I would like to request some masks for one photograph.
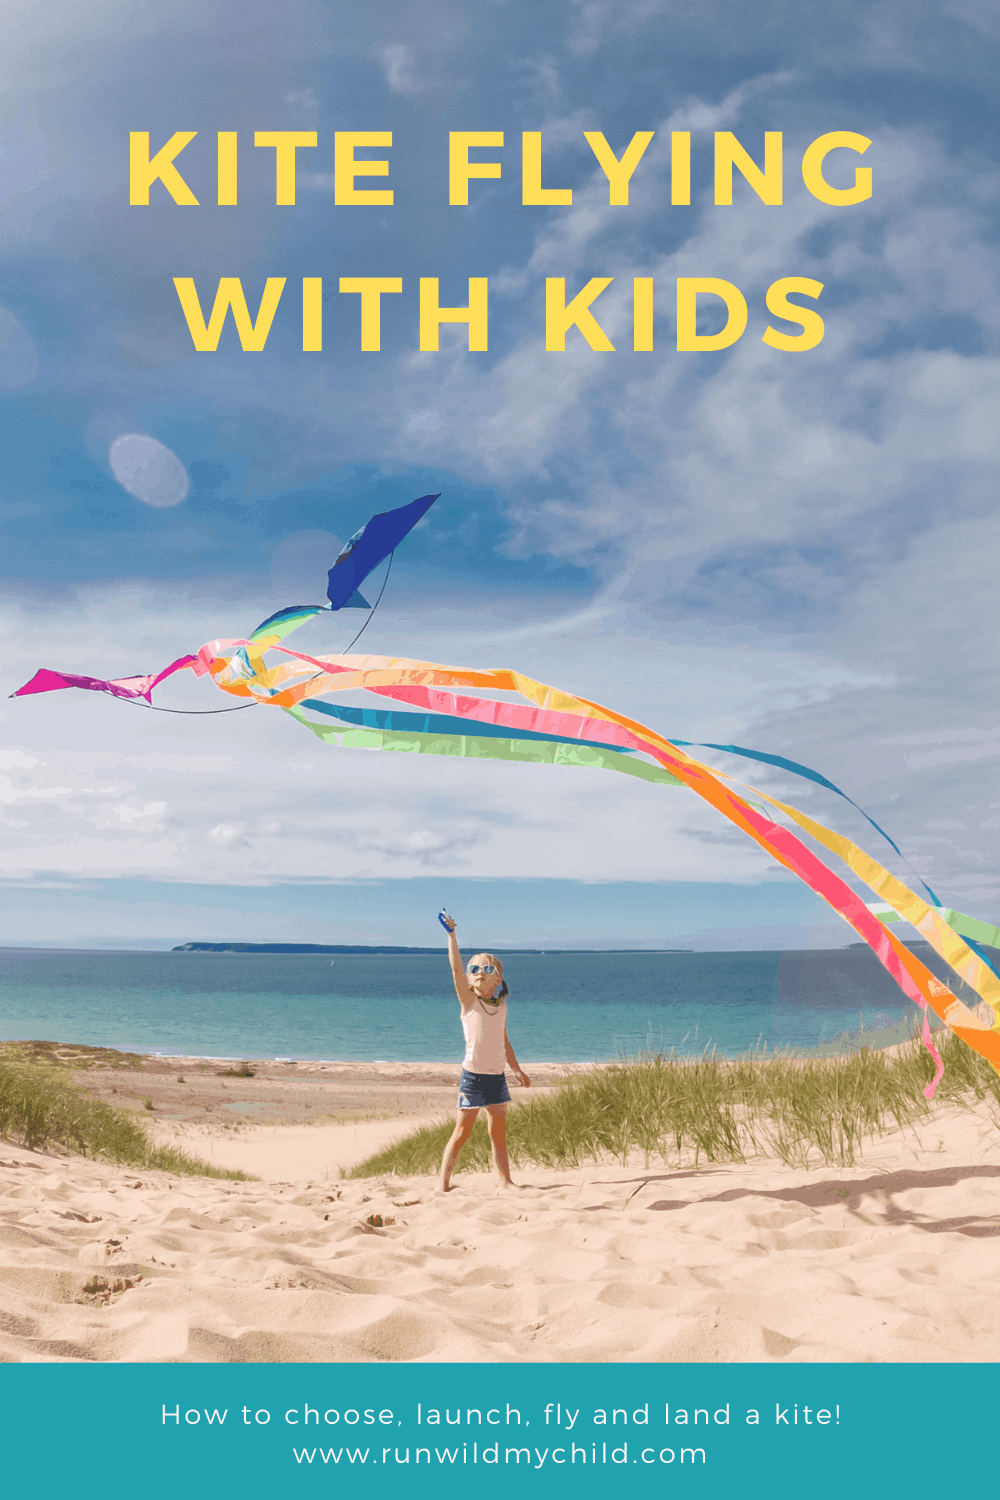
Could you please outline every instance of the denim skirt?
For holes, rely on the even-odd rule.
[[[505,1074],[477,1073],[463,1069],[460,1080],[458,1102],[458,1109],[476,1109],[511,1102]]]

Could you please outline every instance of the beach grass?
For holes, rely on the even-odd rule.
[[[40,1152],[57,1148],[144,1170],[163,1170],[180,1175],[249,1180],[246,1173],[216,1168],[173,1148],[156,1146],[150,1141],[140,1121],[126,1111],[89,1096],[66,1076],[66,1069],[20,1056],[11,1048],[0,1061],[0,1137]]]
[[[86,1044],[57,1042],[36,1039],[0,1042],[0,1061],[44,1063],[65,1071],[143,1071],[149,1060],[146,1055]]]
[[[511,1161],[562,1170],[610,1158],[625,1163],[635,1152],[667,1164],[743,1162],[754,1156],[771,1155],[794,1167],[853,1165],[866,1142],[893,1128],[915,1125],[931,1112],[921,1090],[932,1080],[935,1065],[917,1037],[903,1045],[875,1052],[865,1047],[846,1057],[808,1059],[785,1053],[752,1053],[733,1061],[708,1054],[696,1060],[663,1051],[626,1058],[563,1082],[552,1095],[528,1099],[507,1113],[507,1143]],[[1000,1076],[953,1034],[937,1034],[936,1042],[946,1067],[934,1100],[965,1104],[988,1099],[1000,1130]],[[418,1130],[351,1169],[349,1177],[435,1173],[454,1123],[450,1121]],[[458,1169],[484,1171],[490,1166],[489,1140],[481,1120],[462,1152]]]

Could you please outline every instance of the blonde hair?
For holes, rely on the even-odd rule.
[[[472,957],[484,959],[495,967],[498,972],[500,980],[500,987],[499,994],[495,993],[494,998],[498,1000],[506,998],[510,992],[503,978],[503,965],[501,960],[494,954],[487,951],[481,951]],[[473,961],[470,957],[469,964]]]

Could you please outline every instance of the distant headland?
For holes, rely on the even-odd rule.
[[[323,954],[328,955],[446,955],[447,947],[426,947],[345,945],[225,943],[190,942],[176,947],[169,951],[177,952],[274,954],[297,955]],[[685,953],[694,951],[686,948],[666,949],[587,950],[583,949],[498,949],[494,951],[517,955],[567,955],[598,952],[629,953]]]
[[[293,955],[382,954],[444,954],[448,950],[443,947],[430,948],[391,946],[335,945],[225,942],[221,943],[201,942],[191,942],[176,946],[170,952],[228,953],[259,953]]]

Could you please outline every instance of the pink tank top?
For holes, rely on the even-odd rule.
[[[471,1072],[490,1074],[504,1074],[506,1063],[505,1032],[507,1006],[503,1001],[497,1006],[486,1006],[478,997],[470,1009],[462,1012],[462,1024],[466,1042],[466,1048],[463,1066]]]

